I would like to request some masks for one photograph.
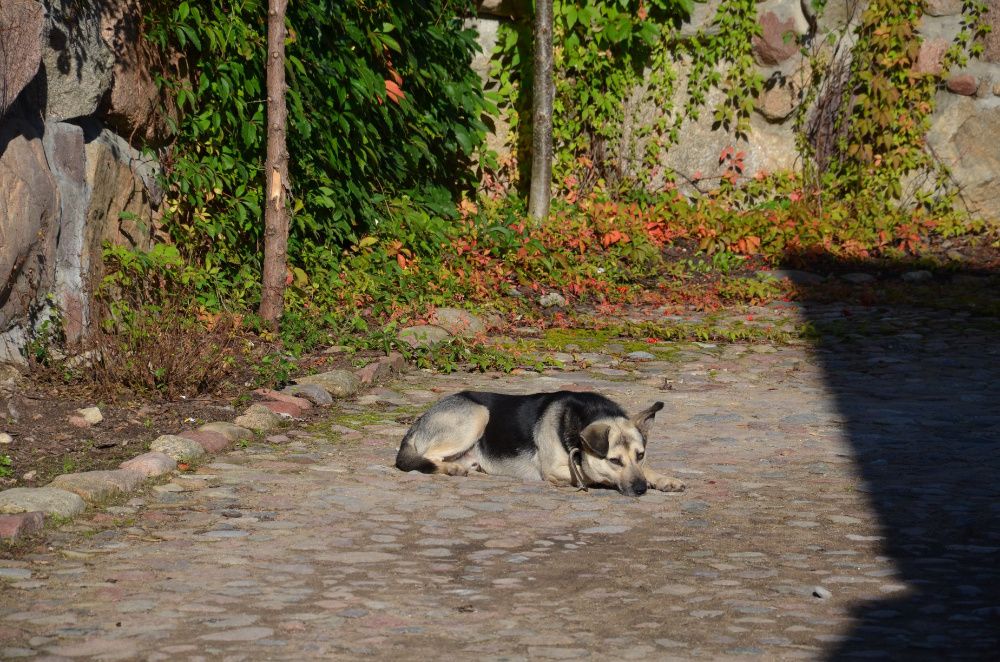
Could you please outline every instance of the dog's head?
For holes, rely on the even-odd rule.
[[[663,402],[655,402],[653,405],[629,418],[620,417],[608,418],[593,422],[581,431],[582,447],[583,452],[580,457],[580,470],[591,485],[611,486],[627,496],[639,496],[647,492],[647,482],[641,466],[644,459],[647,440],[646,435],[656,413],[664,407]]]

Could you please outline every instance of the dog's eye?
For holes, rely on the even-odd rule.
[[[619,458],[609,458],[609,462],[614,465],[619,466],[624,466],[624,465],[623,461]]]
[[[644,456],[644,452],[638,452],[636,456],[636,461],[639,462],[643,460]]]

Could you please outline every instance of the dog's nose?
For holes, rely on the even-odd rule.
[[[641,496],[646,493],[647,489],[647,484],[644,482],[640,483],[636,483],[632,485],[630,491],[636,496]]]

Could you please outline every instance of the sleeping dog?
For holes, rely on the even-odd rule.
[[[661,475],[643,465],[649,427],[663,403],[658,402],[631,417],[616,403],[596,393],[562,391],[529,395],[510,395],[485,392],[464,391],[444,398],[416,420],[403,438],[396,460],[396,467],[404,471],[466,475],[471,471],[529,479],[543,479],[559,485],[572,485],[584,489],[591,486],[611,487],[630,497],[642,495],[650,488],[663,491],[682,491],[685,485],[679,480]]]

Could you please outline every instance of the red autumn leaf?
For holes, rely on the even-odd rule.
[[[405,99],[405,94],[401,89],[398,83],[393,80],[386,79],[384,82],[387,94],[390,100],[398,104],[399,104],[402,99]]]

